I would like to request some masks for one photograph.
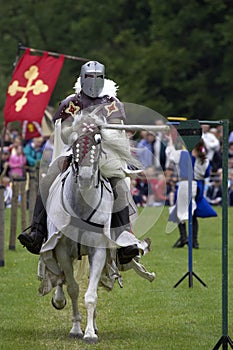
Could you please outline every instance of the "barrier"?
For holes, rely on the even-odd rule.
[[[20,204],[21,212],[21,227],[22,231],[27,225],[27,217],[26,219],[27,212],[27,208],[26,201],[27,203],[25,187],[26,189],[26,180],[23,176],[22,178],[14,178],[12,181],[12,197],[11,210],[10,231],[9,246],[9,250],[15,250],[16,244],[17,225],[18,217],[18,208]],[[19,199],[19,195],[20,197],[20,202]]]

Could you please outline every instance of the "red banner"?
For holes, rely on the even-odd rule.
[[[61,55],[58,59],[53,57],[49,56],[47,52],[42,56],[38,56],[30,55],[30,49],[26,49],[25,53],[21,58],[15,70],[7,91],[6,97],[6,101],[4,109],[4,118],[6,124],[13,121],[35,121],[41,123],[45,109],[49,103],[50,98],[56,83],[64,62],[64,55]]]

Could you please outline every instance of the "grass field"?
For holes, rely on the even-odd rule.
[[[0,349],[5,350],[42,350],[46,349],[53,350],[83,350],[88,349],[111,350],[135,350],[139,349],[158,350],[200,350],[211,350],[222,335],[221,256],[222,252],[221,239],[221,208],[218,208],[219,218],[205,219],[199,219],[199,236],[200,250],[193,250],[193,270],[207,285],[207,289],[194,278],[193,283],[193,288],[189,288],[187,278],[176,288],[172,288],[188,270],[188,248],[176,249],[171,247],[178,237],[178,229],[170,234],[165,234],[165,228],[167,223],[168,209],[165,207],[158,220],[147,234],[152,240],[153,250],[142,259],[142,263],[151,271],[156,271],[157,278],[151,283],[141,278],[132,271],[123,273],[124,288],[120,289],[116,283],[111,293],[99,288],[98,311],[99,344],[95,345],[87,345],[81,340],[68,339],[71,326],[71,306],[69,298],[66,308],[60,311],[55,310],[51,304],[52,293],[44,297],[39,297],[37,291],[40,283],[37,279],[37,256],[30,254],[17,243],[15,251],[8,251],[9,227],[9,211],[7,209],[5,247],[5,266],[0,268]],[[233,253],[232,234],[231,230],[233,219],[233,208],[229,208],[229,337],[233,337],[233,312],[232,287],[233,265],[232,261]],[[83,304],[84,286],[82,286],[80,299],[84,327],[86,319],[85,309]],[[148,208],[148,216],[156,215],[156,208]]]

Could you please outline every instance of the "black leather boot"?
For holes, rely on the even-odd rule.
[[[125,230],[130,232],[130,228],[129,209],[127,197],[126,195],[127,191],[122,185],[118,186],[120,180],[117,178],[111,178],[110,181],[113,190],[114,198],[114,203],[112,216],[111,221],[111,229],[113,229],[115,234],[115,238],[119,237],[121,233]],[[117,251],[117,256],[120,264],[127,264],[135,257],[140,253],[138,248],[136,244],[128,246],[119,248]],[[118,201],[117,203],[116,205],[116,201]],[[125,208],[124,206],[125,203]]]
[[[180,237],[177,241],[173,246],[173,248],[181,248],[185,246],[187,243],[188,245],[188,240],[186,230],[186,224],[184,223],[179,223],[178,227],[180,232]]]
[[[139,250],[136,244],[125,247],[119,248],[117,252],[118,257],[120,265],[121,264],[125,264],[129,263],[132,259],[138,255],[139,255]]]
[[[129,217],[129,211],[128,207],[127,207],[122,210],[112,214],[111,228],[114,229],[116,237],[117,236],[119,236],[124,230],[129,231],[130,231]],[[136,244],[128,246],[119,248],[117,252],[118,259],[120,264],[126,264],[130,262],[135,256],[139,255],[139,250]]]
[[[43,243],[47,237],[47,214],[42,201],[40,194],[38,194],[36,201],[33,217],[32,225],[20,234],[18,237],[19,240],[22,245],[25,246],[28,251],[34,254],[39,254]],[[27,231],[30,227],[30,232],[28,233]]]

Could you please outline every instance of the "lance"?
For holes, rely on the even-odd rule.
[[[150,131],[158,132],[163,131],[168,131],[170,130],[170,126],[166,125],[135,125],[117,124],[102,124],[101,127],[105,129],[125,130],[128,131],[139,131],[143,130]]]

